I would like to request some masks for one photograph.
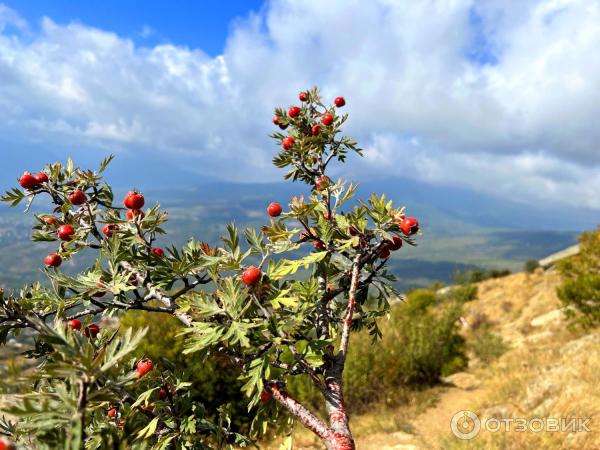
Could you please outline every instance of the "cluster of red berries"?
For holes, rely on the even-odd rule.
[[[86,337],[95,338],[99,334],[100,330],[100,325],[92,323],[86,327],[83,332]],[[77,319],[72,319],[67,322],[67,328],[70,330],[75,330],[80,331],[82,326],[81,321]]]
[[[126,216],[129,221],[141,219],[145,216],[142,210],[145,203],[144,196],[140,193],[136,191],[130,191],[126,195],[122,203],[128,208]],[[74,227],[68,224],[64,224],[59,227],[56,232],[59,239],[63,241],[68,241],[72,239],[75,233]],[[87,199],[85,193],[80,190],[74,190],[68,197],[70,203],[74,205],[82,205]],[[62,263],[62,257],[57,253],[51,253],[45,257],[44,262],[47,267],[51,267],[58,268]],[[119,229],[118,224],[109,224],[103,225],[102,232],[107,238],[111,238],[115,232]],[[33,175],[26,173],[18,180],[23,187],[32,186],[31,181],[34,177]],[[42,219],[48,225],[55,225],[59,222],[54,216],[47,216]],[[159,257],[164,256],[164,251],[160,248],[151,248],[152,253]],[[48,179],[44,173],[40,172],[35,177]],[[42,182],[36,181],[36,187]],[[32,190],[32,187],[27,188]]]
[[[136,363],[136,378],[140,378],[153,369],[154,365],[150,359],[145,358]],[[176,396],[176,392],[173,386],[169,385],[161,385],[158,396],[161,401],[166,401],[169,397],[173,398]],[[107,410],[106,414],[109,419],[115,419],[118,415],[120,404],[114,404]],[[141,410],[150,412],[154,411],[154,405],[151,403],[138,406]]]
[[[145,201],[144,196],[140,193],[136,191],[131,191],[126,194],[123,202],[126,208],[128,208],[127,215],[127,220],[133,220],[138,217],[143,219],[144,213],[140,210],[144,207]]]
[[[48,178],[47,174],[43,172],[39,172],[34,175],[28,172],[24,172],[21,176],[18,181],[19,183],[24,189],[31,190],[38,188],[42,184],[48,182]]]
[[[402,239],[398,236],[393,236],[392,239],[387,241],[382,244],[379,250],[379,256],[383,259],[389,258],[391,251],[395,251],[401,248],[403,243]],[[408,217],[402,219],[399,225],[402,232],[404,234],[408,237],[417,233],[419,229],[419,224],[416,218]]]
[[[143,208],[145,201],[144,196],[140,193],[136,191],[131,191],[126,194],[123,203],[128,209],[126,214],[127,220],[132,221],[138,218],[142,219],[144,217],[144,213],[140,210]],[[119,228],[117,224],[106,224],[102,230],[103,234],[110,239]]]
[[[327,112],[321,116],[321,124],[325,126],[330,126],[334,123],[335,119],[331,113]],[[284,149],[287,150],[291,149],[295,143],[295,138],[288,136],[283,138],[281,144]],[[287,113],[288,117],[293,119],[299,117],[301,113],[301,107],[293,105],[295,106],[290,107]],[[317,124],[313,124],[310,130],[310,134],[313,136],[318,136],[321,131],[321,125]],[[283,130],[287,128],[288,125],[281,122],[279,116],[275,115],[273,118],[273,123],[278,126]],[[339,108],[345,106],[346,103],[344,97],[335,97],[334,102],[335,106]],[[303,91],[299,93],[299,98],[301,102],[305,102],[309,100],[309,94]]]

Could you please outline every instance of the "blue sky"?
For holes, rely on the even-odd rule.
[[[120,36],[130,38],[143,47],[167,43],[201,49],[214,57],[222,52],[229,32],[231,20],[248,15],[252,11],[259,12],[263,2],[256,0],[235,0],[229,1],[207,0],[198,1],[190,0],[179,0],[172,2],[150,0],[104,0],[100,1],[46,0],[30,0],[20,1],[8,0],[3,3],[17,12],[31,24],[37,24],[45,15],[61,25],[74,21],[82,22],[87,25],[115,32]]]
[[[93,2],[0,0],[0,149],[4,163],[0,168],[0,189],[8,188],[23,170],[34,170],[46,162],[74,157],[80,165],[93,165],[109,152],[118,155],[112,173],[117,183],[171,185],[189,185],[216,180],[253,182],[281,180],[281,173],[270,164],[276,145],[269,137],[273,107],[294,105],[299,91],[318,84],[326,101],[344,94],[350,119],[344,129],[365,148],[365,158],[354,158],[336,174],[362,179],[414,180],[440,186],[452,186],[555,209],[568,205],[600,211],[600,126],[600,59],[589,57],[600,52],[600,0],[462,0],[439,2],[333,0],[217,2],[213,1],[143,2],[138,0]]]

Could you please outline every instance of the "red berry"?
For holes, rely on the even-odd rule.
[[[400,224],[400,228],[405,235],[412,235],[418,232],[419,230],[419,224],[417,220],[417,219],[410,217],[406,217]]]
[[[350,226],[349,231],[350,236],[357,236],[359,234],[359,230],[355,227],[354,226]]]
[[[47,216],[43,218],[44,223],[45,223],[48,225],[54,225],[58,222],[56,218],[52,216]]]
[[[19,179],[19,184],[24,188],[28,190],[30,190],[34,189],[38,187],[39,183],[35,177],[31,174],[29,172],[25,172]]]
[[[86,200],[86,196],[84,192],[80,190],[75,190],[73,193],[68,196],[68,199],[70,203],[77,206],[78,205],[82,205]]]
[[[165,386],[161,386],[160,390],[159,391],[159,396],[160,400],[164,400],[163,401],[167,399],[169,395],[169,391],[168,390]]]
[[[298,97],[300,101],[305,102],[308,100],[308,93],[303,91],[304,92],[300,92]]]
[[[280,216],[282,212],[282,208],[280,204],[274,202],[269,204],[267,210],[268,214],[272,217],[276,217]]]
[[[403,241],[400,237],[396,236],[393,236],[392,240],[388,245],[389,249],[393,251],[399,250],[402,246],[403,245]]]
[[[272,394],[269,392],[265,390],[264,389],[261,393],[260,398],[261,402],[265,403],[269,402],[272,398]]]
[[[272,120],[273,124],[278,125],[280,124],[279,117],[276,115],[275,115]]]
[[[118,411],[116,407],[113,407],[108,410],[107,415],[109,418],[113,418],[117,416]]]
[[[57,235],[59,239],[64,241],[71,240],[75,232],[74,227],[68,224],[64,225],[60,226],[57,231]]]
[[[34,177],[39,184],[48,182],[49,179],[48,178],[47,174],[43,172],[40,172],[35,175],[34,176]]]
[[[321,120],[324,125],[327,126],[331,125],[334,121],[334,117],[331,114],[327,113],[323,115]]]
[[[16,450],[17,448],[15,444],[2,438],[0,438],[0,450]]]
[[[145,202],[143,195],[135,191],[131,191],[127,193],[124,199],[124,204],[127,208],[132,209],[138,210],[143,207]]]
[[[102,228],[102,231],[108,238],[112,237],[113,233],[117,230],[118,230],[118,225],[114,224],[107,224]]]
[[[319,240],[316,240],[313,242],[314,248],[321,251],[326,250],[326,247],[323,241]]]
[[[287,129],[288,125],[289,124],[281,124],[280,122],[279,127],[279,128],[283,130]]]
[[[282,140],[282,147],[287,150],[293,147],[295,141],[293,137],[287,137]]]
[[[126,214],[127,220],[130,221],[134,220],[138,218],[142,219],[144,218],[144,214],[141,210],[137,209],[129,209]]]
[[[386,259],[390,257],[390,251],[387,245],[384,245],[380,248],[379,253],[379,257],[383,259]]]
[[[137,378],[140,378],[149,372],[154,369],[154,364],[152,360],[148,358],[143,358],[145,359],[140,360],[136,365]]]
[[[164,252],[162,248],[154,247],[151,250],[153,254],[159,257],[163,257],[164,256]]]
[[[243,273],[241,279],[242,277],[242,281],[248,286],[251,286],[257,284],[260,279],[262,275],[262,272],[257,268],[253,266],[251,266],[246,269]]]
[[[293,106],[288,110],[288,114],[290,118],[294,118],[298,117],[301,111],[301,109],[297,106]]]
[[[87,337],[95,338],[99,333],[100,331],[100,327],[96,324],[93,323],[89,325],[84,329],[84,335]]]
[[[77,319],[73,319],[68,321],[67,326],[69,330],[80,330],[82,325],[80,320]]]
[[[346,103],[344,97],[336,97],[334,101],[334,103],[336,106],[337,107],[343,107]]]
[[[62,260],[61,256],[56,253],[51,253],[45,257],[44,262],[46,266],[56,268],[60,266],[62,262]]]
[[[321,130],[321,126],[319,125],[313,125],[311,129],[311,134],[312,136],[316,136],[320,134]]]

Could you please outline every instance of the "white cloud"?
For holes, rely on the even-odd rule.
[[[118,35],[79,24],[59,25],[46,18],[34,37],[7,33],[8,26],[25,30],[27,25],[16,12],[0,5],[0,131],[20,139],[135,150],[149,148],[171,153],[187,169],[242,180],[261,180],[280,176],[269,164],[275,146],[267,136],[273,106],[294,104],[297,90],[320,84],[326,97],[345,94],[351,116],[347,131],[362,140],[367,150],[366,161],[352,163],[351,170],[365,174],[403,175],[436,183],[456,184],[526,201],[550,201],[600,209],[597,193],[600,186],[600,128],[596,124],[600,109],[600,2],[596,0],[485,0],[450,0],[441,2],[357,1],[286,1],[270,2],[261,13],[235,22],[222,56],[210,57],[200,50],[164,45],[145,49]],[[485,48],[494,64],[484,64],[467,56],[475,48]]]

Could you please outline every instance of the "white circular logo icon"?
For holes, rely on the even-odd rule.
[[[466,410],[457,412],[452,418],[450,426],[454,435],[460,439],[465,440],[470,440],[479,434],[481,427],[481,423],[478,417],[474,412]]]

